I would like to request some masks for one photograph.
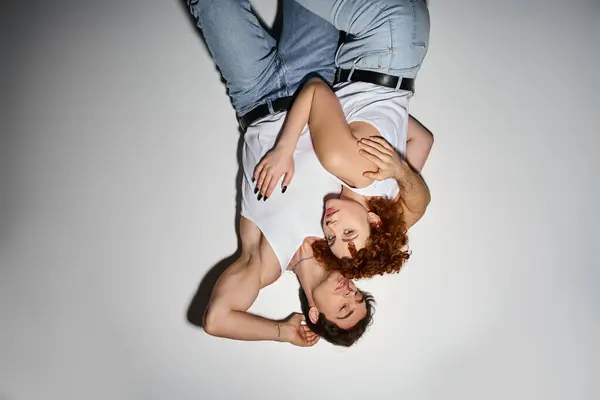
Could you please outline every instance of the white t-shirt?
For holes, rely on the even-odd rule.
[[[340,102],[348,123],[361,121],[369,123],[375,127],[381,134],[401,155],[405,157],[408,122],[408,106],[412,93],[408,91],[394,89],[364,82],[343,82],[334,86],[334,90]],[[391,178],[381,181],[375,181],[370,185],[364,188],[352,188],[335,177],[342,185],[363,196],[383,196],[394,199],[400,191],[397,181]]]
[[[282,270],[286,268],[305,238],[310,236],[323,237],[321,222],[325,198],[330,195],[339,195],[343,182],[323,168],[316,155],[307,124],[301,134],[294,154],[295,172],[292,181],[285,193],[281,193],[282,176],[268,201],[258,200],[254,192],[255,184],[251,181],[256,166],[265,154],[274,147],[287,113],[282,112],[259,120],[249,126],[245,134],[242,158],[243,172],[241,214],[256,224],[276,254]],[[334,88],[349,123],[355,121],[362,121],[370,123],[378,129],[383,137],[401,154],[405,155],[408,114],[407,108],[411,93],[362,82],[337,84]],[[358,189],[354,188],[350,189],[364,196],[386,196],[394,199],[400,190],[397,183],[393,178],[382,181],[376,181],[367,187]]]

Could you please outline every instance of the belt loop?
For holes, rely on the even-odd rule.
[[[354,70],[355,72],[356,65],[357,64],[353,63],[352,67],[346,81],[349,82],[351,81],[351,77],[352,77]]]
[[[270,115],[274,114],[274,110],[273,107],[272,102],[271,100],[267,100],[267,104],[269,111],[269,115]]]
[[[402,83],[402,79],[403,79],[401,75],[399,77],[398,75],[398,80],[396,85],[395,90],[399,90],[400,87]]]

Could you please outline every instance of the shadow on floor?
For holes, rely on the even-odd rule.
[[[238,258],[241,253],[241,242],[239,232],[239,228],[241,209],[241,186],[243,174],[242,159],[243,132],[240,128],[239,133],[239,138],[236,152],[238,164],[238,171],[236,175],[236,205],[234,223],[234,227],[238,240],[237,250],[231,255],[223,259],[210,268],[201,280],[197,289],[189,305],[186,315],[188,322],[199,327],[203,327],[203,323],[204,315],[208,306],[213,288],[224,271]],[[273,37],[278,38],[280,34],[282,25],[282,0],[278,0],[276,16],[272,27],[270,27],[255,13],[263,26]],[[187,0],[176,0],[182,10],[188,17],[192,26],[196,27],[196,20],[189,11]],[[200,31],[197,27],[196,31],[205,50],[210,58],[210,53]],[[221,82],[225,84],[224,80],[221,76]]]
[[[218,262],[208,270],[202,279],[194,296],[188,308],[187,315],[188,322],[199,327],[203,327],[203,318],[209,303],[212,291],[219,278],[222,274],[241,254],[241,242],[239,230],[239,226],[241,217],[241,205],[242,195],[241,187],[243,175],[243,169],[241,161],[243,142],[243,134],[240,128],[239,133],[240,133],[237,147],[236,156],[238,163],[238,171],[236,175],[236,192],[234,226],[237,238],[237,249],[234,253]]]

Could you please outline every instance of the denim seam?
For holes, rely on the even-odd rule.
[[[372,6],[377,7],[384,16],[385,20],[386,23],[388,27],[389,39],[389,48],[393,49],[393,40],[391,19],[389,11],[384,10],[375,0],[367,0]]]
[[[290,90],[288,82],[288,77],[289,69],[286,62],[284,57],[279,48],[277,48],[277,58],[279,61],[278,75],[279,85],[279,90],[284,89],[285,96],[290,96]]]

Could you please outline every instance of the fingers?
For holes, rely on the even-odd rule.
[[[377,150],[378,154],[382,154],[391,155],[391,150],[387,147],[382,144],[378,141],[374,139],[370,139],[364,138],[365,139],[361,139],[358,143],[360,148],[367,149],[372,149]],[[374,137],[372,138],[376,138],[378,137]],[[388,143],[384,141],[386,144]]]
[[[358,143],[359,148],[376,157],[380,160],[381,164],[377,164],[381,168],[383,164],[388,164],[393,158],[393,153],[389,151],[385,148],[379,144],[373,141],[366,139]]]
[[[257,182],[254,193],[257,194],[258,192],[258,200],[260,200],[264,197],[265,202],[269,196],[270,197],[273,190],[278,180],[271,171],[270,167],[266,166],[261,168],[261,172],[258,176]]]
[[[254,194],[258,194],[257,199],[260,200],[264,198],[265,201],[271,197],[272,193],[281,177],[281,175],[285,175],[281,186],[283,194],[291,182],[294,174],[293,168],[284,174],[278,175],[273,172],[273,168],[263,161],[257,165],[253,177],[253,179],[256,183]]]
[[[319,338],[318,335],[316,338],[308,340],[305,341],[305,347],[308,347],[313,346],[318,342]]]
[[[294,171],[292,170],[286,173],[282,182],[281,189],[283,194],[285,191],[286,190],[288,185],[291,183],[294,173]]]
[[[372,162],[380,168],[382,167],[384,163],[382,159],[373,153],[377,151],[373,149],[366,150],[361,148],[358,153],[363,157]]]
[[[311,331],[308,327],[304,326],[302,328],[304,332],[303,335],[305,339],[306,345],[311,346],[317,343],[320,338],[320,336]]]
[[[307,343],[310,347],[311,346],[315,344],[319,341],[320,337],[318,335],[314,334],[310,335],[307,335]]]
[[[371,136],[365,140],[369,140],[376,143],[380,146],[386,149],[387,152],[393,152],[396,150],[390,144],[390,143],[381,136]]]
[[[258,200],[261,200],[264,195],[266,189],[271,179],[271,174],[269,173],[269,169],[270,168],[267,167],[263,168],[257,180],[256,189],[255,187],[255,192],[256,194],[258,188],[259,195],[258,193]]]
[[[363,173],[363,176],[370,179],[375,180],[381,180],[385,179],[381,176],[381,174],[377,172],[372,172],[368,171]]]
[[[375,180],[381,180],[381,174],[380,172],[366,171],[362,173],[364,177],[367,178]]]
[[[259,178],[264,167],[264,161],[263,159],[256,167],[253,176],[252,180],[253,182],[258,181]]]
[[[271,197],[272,192],[274,189],[279,178],[272,175],[269,183],[267,184],[269,185],[265,185],[265,190],[260,192],[265,194],[265,200],[266,202],[267,198]]]

